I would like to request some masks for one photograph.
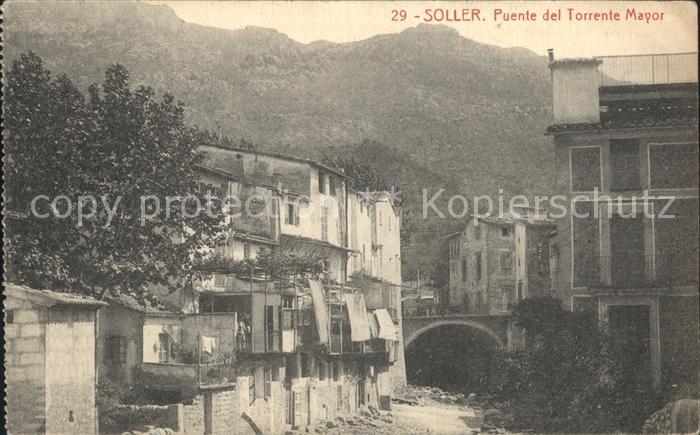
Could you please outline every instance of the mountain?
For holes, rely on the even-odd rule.
[[[373,161],[381,162],[389,178],[400,183],[408,195],[405,205],[420,214],[422,189],[445,187],[469,197],[476,194],[495,194],[502,188],[507,194],[549,192],[552,157],[551,143],[543,134],[551,118],[550,79],[546,58],[521,48],[502,48],[470,41],[449,27],[426,25],[351,43],[316,42],[301,44],[272,29],[249,27],[239,30],[226,30],[185,23],[169,7],[137,3],[94,2],[90,3],[15,3],[5,4],[4,53],[6,65],[25,51],[32,50],[42,57],[54,73],[64,72],[82,88],[101,81],[106,66],[116,62],[128,66],[134,84],[149,84],[159,91],[169,91],[186,104],[188,122],[235,137],[245,137],[265,149],[317,158],[330,147],[354,147],[367,138],[382,144],[373,151]],[[433,220],[419,224],[425,233],[436,226]],[[423,240],[435,245],[434,235]]]

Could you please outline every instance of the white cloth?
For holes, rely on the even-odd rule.
[[[201,336],[200,341],[201,339],[201,351],[207,353],[212,354],[215,352],[216,348],[216,339],[215,337],[205,336]]]
[[[374,311],[374,313],[377,319],[379,326],[379,338],[395,341],[398,340],[398,332],[397,328],[392,319],[390,315],[386,309],[378,309]]]

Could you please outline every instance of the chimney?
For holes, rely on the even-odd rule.
[[[550,63],[554,61],[554,49],[552,48],[548,49],[547,49],[549,61]]]

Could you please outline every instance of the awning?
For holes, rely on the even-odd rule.
[[[351,340],[354,342],[359,342],[371,339],[370,323],[369,321],[363,294],[360,293],[344,294],[344,300],[347,306],[349,319],[351,328]]]
[[[330,345],[329,332],[329,318],[322,284],[317,280],[308,279],[311,293],[314,310],[316,325],[317,325],[319,340],[321,344]]]
[[[396,326],[393,321],[390,315],[386,309],[378,309],[374,311],[379,327],[379,337],[387,340],[398,341],[398,332]]]

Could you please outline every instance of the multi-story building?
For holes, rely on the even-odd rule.
[[[491,217],[476,217],[460,231],[446,237],[449,253],[449,274],[448,294],[443,296],[443,300],[449,306],[448,310],[470,314],[507,314],[510,310],[510,306],[527,297],[549,293],[551,284],[549,241],[554,231],[554,224],[540,211],[519,208]]]
[[[630,357],[629,369],[674,383],[698,377],[698,124],[697,53],[629,56],[555,60],[550,51],[550,68],[552,73],[554,122],[547,130],[556,145],[556,191],[568,199],[569,211],[558,222],[557,248],[559,260],[557,290],[565,306],[576,311],[588,312],[606,324],[616,342]]]
[[[199,166],[201,189],[221,199],[228,228],[225,244],[209,251],[230,260],[255,259],[263,249],[301,256],[317,257],[324,267],[321,279],[309,281],[295,277],[271,279],[255,270],[243,274],[213,267],[208,278],[192,289],[182,289],[170,295],[159,291],[160,302],[145,307],[127,299],[111,302],[100,324],[102,348],[98,353],[105,376],[127,383],[136,382],[170,398],[183,398],[195,392],[194,403],[186,405],[185,415],[202,418],[185,418],[185,429],[196,432],[213,433],[225,426],[243,432],[255,426],[265,433],[276,433],[354,412],[363,404],[388,406],[395,376],[404,376],[399,317],[395,317],[400,293],[399,239],[400,211],[384,194],[371,193],[360,199],[358,194],[347,189],[344,173],[313,161],[264,152],[201,147],[205,157]]]

